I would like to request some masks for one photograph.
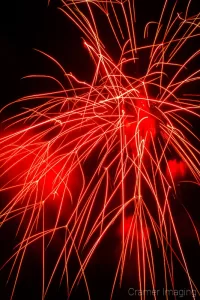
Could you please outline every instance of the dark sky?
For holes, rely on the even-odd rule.
[[[32,74],[50,74],[59,77],[61,74],[49,60],[43,57],[43,55],[37,53],[34,49],[39,49],[53,56],[60,62],[67,72],[76,71],[80,77],[87,76],[87,69],[89,69],[85,61],[88,57],[86,51],[81,49],[83,42],[78,34],[78,30],[67,19],[62,12],[57,9],[59,1],[52,1],[48,8],[46,0],[29,0],[31,1],[20,0],[13,3],[5,1],[1,8],[0,29],[0,42],[1,46],[0,53],[1,72],[0,76],[1,84],[1,106],[14,100],[23,95],[29,94],[32,92],[37,92],[45,88],[45,81],[41,85],[37,83],[37,89],[34,82],[19,80],[23,77]]]
[[[21,80],[22,77],[33,74],[40,74],[53,75],[65,84],[65,79],[59,69],[49,60],[34,50],[35,48],[43,51],[55,57],[61,64],[67,72],[73,72],[81,79],[86,80],[90,80],[93,69],[90,58],[86,50],[83,46],[82,35],[71,22],[69,22],[62,12],[57,9],[59,5],[59,1],[52,1],[49,7],[47,5],[47,0],[20,0],[11,2],[6,0],[1,6],[0,13],[0,83],[1,87],[0,102],[0,108],[24,95],[40,92],[49,91],[49,82],[27,79]],[[22,299],[23,296],[30,300],[35,300],[39,299],[40,292],[39,279],[42,279],[37,274],[41,271],[36,258],[33,257],[33,264],[36,264],[29,275],[26,271],[19,282],[19,286],[18,293],[14,300]],[[187,258],[191,265],[192,273],[196,279],[198,284],[200,283],[199,277],[196,275],[197,265],[199,267],[199,257],[195,242],[186,236],[184,242]],[[141,7],[144,6],[143,12],[138,17],[138,22],[142,24],[148,18],[153,19],[161,9],[160,1],[154,1],[153,8],[151,2],[144,0],[136,4],[141,11]],[[184,199],[184,204],[192,210],[194,218],[197,222],[199,215],[198,210],[199,206],[195,205],[193,209],[191,204],[192,198],[198,200],[199,194],[198,189],[186,190],[181,191],[179,196],[181,200]],[[97,289],[103,289],[101,284],[96,284],[95,280],[100,280],[102,275],[108,278],[108,282],[113,275],[112,271],[106,270],[107,275],[101,271],[101,259],[98,263],[95,261],[93,267],[96,268],[100,275],[95,278],[92,287],[94,293],[101,293],[101,298],[95,296],[92,300],[100,299],[105,300],[109,298],[102,298],[104,294]],[[14,244],[10,237],[14,238],[14,234],[13,230],[6,226],[1,245],[8,244],[2,251],[2,257],[6,257],[7,248],[12,247]],[[5,279],[8,273],[8,269],[0,277],[1,283],[0,300],[8,300],[8,288],[5,292]],[[59,300],[66,299],[64,296],[64,288],[57,294],[57,286],[52,288],[52,294],[46,299]],[[197,12],[200,7],[200,0],[194,0],[191,8],[191,12]],[[85,289],[83,294],[80,292],[74,296],[74,299],[85,299]],[[182,277],[178,272],[178,286],[181,287]],[[29,267],[30,260],[28,258],[25,265]],[[120,299],[127,299],[122,292]],[[110,51],[114,51],[114,46],[110,44]],[[180,215],[177,212],[177,220]],[[184,226],[180,230],[186,230]],[[185,4],[188,1],[181,1]],[[104,286],[106,281],[104,277]],[[195,264],[191,263],[196,260]],[[103,254],[101,258],[103,262]],[[38,285],[36,289],[36,281]]]

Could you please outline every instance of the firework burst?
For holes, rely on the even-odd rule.
[[[165,1],[158,20],[148,22],[144,28],[143,39],[137,37],[136,6],[134,0],[120,1],[63,1],[61,10],[80,30],[84,37],[84,46],[90,55],[95,67],[93,78],[90,83],[82,81],[72,74],[68,74],[56,60],[47,54],[40,51],[60,68],[69,83],[67,90],[55,77],[35,75],[28,77],[43,77],[56,81],[59,87],[57,91],[29,96],[15,102],[20,103],[28,103],[34,99],[41,103],[33,108],[29,108],[6,121],[6,130],[1,134],[0,141],[1,194],[9,194],[9,201],[4,201],[0,216],[2,226],[13,218],[18,220],[17,234],[23,238],[15,247],[13,255],[6,263],[12,261],[10,276],[15,273],[15,279],[11,297],[13,297],[24,258],[29,248],[41,241],[42,263],[42,300],[46,296],[60,266],[63,266],[60,281],[66,280],[67,296],[70,297],[75,286],[83,280],[90,298],[90,286],[86,274],[92,258],[98,248],[108,236],[110,231],[115,238],[117,251],[113,255],[117,261],[109,297],[113,297],[116,286],[122,285],[127,275],[132,279],[140,291],[144,291],[148,287],[156,289],[158,276],[155,265],[155,249],[159,249],[159,255],[162,259],[161,271],[165,290],[175,289],[174,261],[178,261],[188,280],[190,290],[198,291],[189,271],[173,212],[173,204],[177,197],[177,182],[185,178],[198,185],[200,180],[199,141],[190,123],[192,119],[199,118],[199,96],[194,91],[194,83],[200,79],[198,66],[199,48],[186,55],[183,49],[199,38],[199,28],[200,14],[190,15],[190,1],[183,13],[177,13],[178,0],[173,6]],[[107,49],[105,35],[101,30],[101,21],[116,45],[113,57]],[[73,258],[78,263],[77,272],[71,281],[70,262]],[[52,258],[53,264],[51,270],[47,272],[49,262],[48,253],[56,247],[58,253]],[[188,211],[186,212],[199,242],[198,231]],[[134,275],[131,273],[127,263],[133,267]],[[140,299],[145,299],[145,295],[141,293]]]

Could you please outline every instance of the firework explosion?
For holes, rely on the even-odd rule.
[[[1,195],[8,195],[1,206],[1,225],[17,220],[17,234],[20,238],[11,257],[3,267],[11,262],[12,266],[9,278],[15,276],[11,297],[13,297],[26,254],[35,243],[42,252],[42,300],[47,294],[56,276],[60,272],[60,282],[66,282],[67,297],[73,296],[73,289],[83,281],[87,292],[87,297],[93,299],[90,292],[90,283],[87,277],[87,269],[101,244],[113,237],[114,247],[107,242],[110,256],[116,261],[110,293],[107,298],[114,297],[115,290],[128,276],[141,292],[148,288],[156,289],[158,277],[162,277],[165,289],[175,289],[175,279],[174,262],[177,260],[187,278],[190,290],[198,290],[190,274],[173,211],[173,206],[177,199],[177,183],[185,178],[192,183],[199,184],[200,178],[200,169],[198,145],[199,141],[190,123],[192,119],[199,117],[199,96],[194,91],[194,83],[199,80],[198,57],[200,52],[198,48],[187,55],[182,55],[182,50],[200,37],[199,26],[200,14],[190,15],[190,1],[183,14],[177,12],[178,1],[172,6],[165,0],[158,20],[149,22],[144,26],[143,39],[137,39],[136,9],[134,0],[120,1],[63,1],[61,10],[80,30],[84,38],[83,43],[93,62],[95,69],[91,83],[81,81],[74,75],[66,72],[54,58],[42,52],[59,67],[68,81],[67,89],[55,77],[35,75],[29,77],[43,77],[55,81],[58,86],[58,91],[28,96],[15,102],[24,105],[34,100],[41,104],[26,110],[6,121],[6,128],[0,138]],[[116,53],[110,55],[101,32],[101,22],[105,25],[115,44]],[[198,231],[188,211],[184,209],[198,241]],[[156,272],[155,257],[158,252],[161,259],[160,273]],[[71,273],[71,260],[76,264]],[[145,295],[141,294],[139,299],[145,299]],[[57,252],[52,254],[55,247]]]

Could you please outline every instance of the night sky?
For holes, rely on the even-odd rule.
[[[67,86],[67,81],[60,70],[49,60],[34,49],[44,51],[57,59],[67,72],[73,72],[79,79],[90,82],[92,78],[94,67],[91,59],[83,44],[83,35],[66,17],[59,9],[59,1],[52,1],[47,7],[47,0],[20,0],[18,1],[3,1],[0,11],[0,74],[1,95],[0,108],[23,96],[41,92],[47,92],[56,88],[52,82],[51,86],[47,80],[21,79],[27,75],[42,74],[54,76]],[[189,210],[199,231],[200,229],[200,220],[199,216],[200,206],[200,188],[180,184],[176,201],[174,205],[174,212],[186,257],[192,277],[200,289],[200,260],[199,247],[191,225],[185,215],[184,210],[180,208],[182,204]],[[106,239],[98,249],[91,262],[87,272],[91,291],[92,299],[108,300],[116,266],[116,262],[109,259],[109,255],[116,252],[114,243],[108,244],[113,232],[108,232]],[[16,291],[13,300],[23,299],[34,300],[41,299],[41,281],[42,277],[41,268],[41,254],[35,244],[26,254]],[[142,43],[141,35],[146,22],[159,16],[163,1],[136,0],[136,6],[141,13],[137,16],[138,30],[138,40]],[[1,228],[0,235],[0,266],[10,257],[13,248],[20,240],[20,235],[15,237],[17,223],[13,221]],[[55,278],[46,299],[53,300],[65,300],[66,296],[65,283],[59,287],[59,282],[62,271],[62,267]],[[6,285],[11,263],[0,272],[0,300],[5,300],[9,299],[14,278]],[[117,56],[116,46],[109,35],[105,35],[106,27],[100,16],[96,16],[102,27],[102,37],[108,45],[108,51],[113,57]],[[175,280],[177,289],[188,289],[188,283],[180,267],[175,263]],[[114,299],[137,299],[137,297],[131,297],[127,295],[128,288],[134,285],[127,280],[123,287],[115,292]],[[82,280],[72,295],[72,299],[88,299]],[[51,251],[48,261],[50,266],[59,252],[59,239],[63,239],[61,234],[58,238],[58,247]],[[200,0],[194,0],[191,7],[191,14],[200,12]],[[15,108],[11,108],[0,115],[0,121],[16,113]],[[194,123],[194,132],[200,134],[200,123],[195,118]],[[156,254],[156,272],[161,272],[159,254]],[[72,262],[68,269],[73,273],[77,266]],[[142,64],[133,71],[134,76],[143,72],[139,68]],[[199,82],[194,87],[196,93],[199,93]],[[0,200],[8,198],[6,194],[0,195]],[[185,6],[186,1],[180,1],[179,7]],[[158,287],[163,288],[163,282],[158,280]],[[189,49],[185,49],[185,52],[193,50],[193,46]]]

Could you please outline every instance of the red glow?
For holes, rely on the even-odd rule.
[[[128,216],[124,218],[124,233],[125,237],[129,236],[129,239],[132,240],[132,238],[136,239],[141,242],[144,241],[146,241],[148,238],[149,232],[149,228],[143,224],[141,228],[141,224],[134,224],[134,221],[132,216]],[[123,227],[122,222],[118,228],[117,234],[118,236],[122,236],[123,231]]]
[[[19,140],[15,137],[4,143],[8,152],[9,150],[8,145],[12,142],[13,147],[16,147],[16,151],[15,155],[9,157],[2,169],[8,170],[7,175],[13,186],[29,185],[29,189],[36,192],[37,190],[38,198],[38,202],[48,198],[55,199],[61,198],[64,196],[68,198],[72,196],[72,194],[77,192],[81,187],[81,183],[79,167],[73,165],[72,159],[67,157],[60,161],[56,159],[55,155],[51,155],[46,148],[42,150],[26,142],[34,137],[27,133]]]
[[[186,164],[182,161],[178,161],[175,159],[168,161],[168,164],[166,172],[168,177],[170,176],[175,180],[185,177],[185,176],[187,172],[187,168]]]
[[[135,100],[135,115],[130,121],[130,118],[125,119],[125,131],[127,142],[130,146],[134,155],[137,154],[138,150],[137,149],[142,140],[145,141],[145,148],[147,149],[149,146],[151,142],[152,138],[154,138],[156,134],[156,121],[152,114],[151,113],[149,103],[147,99],[142,99],[140,98]]]

